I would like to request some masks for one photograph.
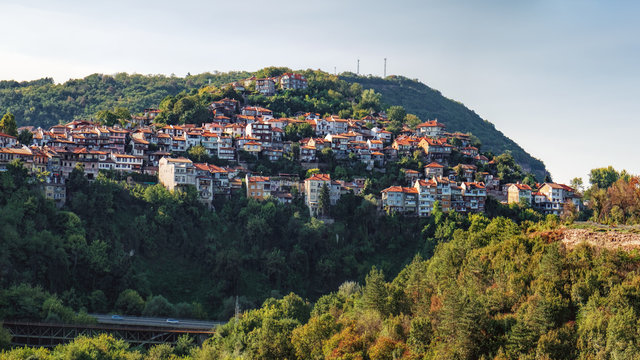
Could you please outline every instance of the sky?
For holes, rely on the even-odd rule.
[[[97,73],[175,74],[179,76],[204,72],[240,70],[254,71],[267,66],[287,66],[294,69],[320,69],[330,72],[354,71],[360,58],[360,73],[382,76],[384,58],[388,58],[387,73],[419,80],[450,98],[462,102],[546,164],[555,181],[568,183],[573,177],[582,177],[587,182],[589,169],[611,165],[640,175],[640,100],[640,3],[622,0],[596,1],[542,1],[472,0],[373,1],[326,0],[320,1],[194,1],[144,1],[0,0],[0,79],[29,80],[52,76],[57,83]]]

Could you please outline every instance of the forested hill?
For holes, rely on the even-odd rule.
[[[254,73],[245,72],[207,73],[182,77],[158,75],[146,75],[121,73],[113,75],[94,74],[81,79],[70,80],[61,84],[56,84],[49,78],[26,82],[0,81],[0,112],[10,112],[15,115],[18,126],[30,125],[47,127],[81,117],[88,118],[103,110],[123,107],[135,114],[146,108],[158,107],[164,98],[185,91],[190,92],[208,85],[216,86],[247,78],[253,75],[260,77],[277,75],[291,69],[269,67]],[[338,78],[320,71],[305,70],[301,72],[309,79],[310,87],[303,93],[282,96],[270,99],[262,97],[249,97],[249,101],[255,101],[264,106],[276,106],[273,110],[281,116],[293,116],[283,108],[294,112],[299,110],[317,112],[336,111],[345,107],[346,98],[335,100],[347,94],[337,94],[341,81],[361,83],[363,89],[372,89],[381,94],[385,106],[401,105],[410,113],[418,115],[422,120],[436,119],[446,124],[449,131],[469,132],[478,137],[483,145],[482,150],[499,154],[509,150],[525,170],[535,173],[538,178],[544,178],[545,167],[542,161],[534,158],[513,141],[497,130],[493,124],[480,118],[477,114],[460,103],[445,97],[439,92],[419,82],[398,76],[390,76],[385,79],[373,77],[362,77],[349,73],[344,73]],[[307,95],[311,98],[325,99],[321,101],[304,102]],[[281,110],[276,104],[287,103]]]
[[[517,162],[522,165],[525,170],[535,173],[539,178],[544,178],[546,171],[544,163],[540,160],[533,157],[515,142],[506,136],[490,122],[483,119],[473,111],[469,109],[459,102],[446,98],[438,91],[429,87],[423,83],[400,76],[390,76],[386,78],[358,76],[351,73],[341,75],[341,78],[348,82],[356,82],[366,89],[370,88],[382,94],[382,100],[387,104],[403,106],[408,113],[416,114],[422,119],[432,119],[436,118],[447,126],[448,131],[470,132],[481,140],[483,146],[482,150],[500,154],[509,149]]]
[[[0,81],[0,111],[14,113],[18,126],[32,125],[45,128],[81,117],[89,117],[101,110],[123,107],[136,114],[146,108],[156,108],[165,97],[175,95],[183,91],[190,91],[208,85],[219,85],[252,76],[247,72],[230,72],[216,74],[206,73],[184,77],[157,75],[145,75],[120,73],[113,75],[93,74],[81,79],[73,79],[61,84],[55,84],[51,78],[45,78],[28,82]]]

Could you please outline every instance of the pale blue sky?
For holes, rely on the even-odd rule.
[[[145,74],[158,73],[182,75],[207,71],[254,70],[271,65],[355,72],[356,58],[361,60],[361,73],[382,75],[384,57],[388,57],[388,73],[416,78],[472,109],[545,163],[556,180],[566,182],[577,175],[585,178],[589,169],[609,165],[640,174],[639,123],[640,72],[640,5],[632,1],[444,1],[225,1],[131,1],[116,0],[107,2],[77,1],[0,0],[0,79],[26,80],[49,76],[60,82],[94,73],[135,72]]]

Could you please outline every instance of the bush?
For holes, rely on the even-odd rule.
[[[140,315],[145,307],[145,303],[142,297],[138,293],[137,291],[130,289],[125,290],[119,295],[115,305],[115,309],[120,312],[127,315]]]
[[[2,323],[0,323],[0,350],[7,349],[10,347],[12,338],[10,332],[2,327]]]
[[[167,299],[160,295],[149,298],[147,302],[143,312],[143,316],[157,317],[155,316],[164,317],[170,317],[175,315],[176,311],[175,307],[170,303]]]

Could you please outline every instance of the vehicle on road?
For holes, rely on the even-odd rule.
[[[168,323],[173,324],[178,324],[179,322],[179,320],[169,318],[165,321]]]
[[[113,320],[123,320],[123,317],[119,315],[112,315],[111,318]]]

